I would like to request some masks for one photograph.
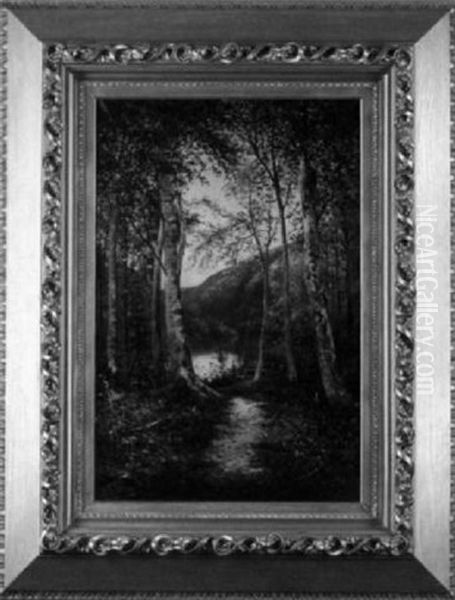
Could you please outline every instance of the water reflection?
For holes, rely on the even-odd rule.
[[[206,353],[195,353],[192,355],[193,365],[196,375],[205,380],[211,380],[241,365],[240,359],[237,354],[230,352],[208,352]]]

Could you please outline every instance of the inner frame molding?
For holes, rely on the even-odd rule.
[[[142,79],[128,80],[123,73],[101,80],[102,73],[74,74],[75,97],[80,108],[74,119],[74,127],[79,130],[80,149],[75,148],[76,164],[76,179],[74,205],[71,211],[80,233],[74,232],[75,255],[79,273],[74,279],[74,285],[89,280],[83,289],[67,296],[80,298],[76,310],[81,333],[77,343],[82,349],[81,353],[74,347],[74,357],[82,361],[75,370],[81,374],[74,383],[76,401],[71,428],[74,433],[72,468],[74,476],[73,508],[69,507],[66,524],[74,531],[73,522],[77,523],[77,530],[128,530],[122,519],[128,520],[130,529],[139,534],[150,528],[199,532],[233,530],[250,534],[254,530],[291,532],[304,529],[309,535],[320,529],[377,528],[386,520],[383,502],[384,478],[378,463],[388,461],[388,451],[383,442],[382,390],[379,383],[382,379],[380,345],[378,341],[382,335],[380,315],[381,265],[374,266],[374,251],[365,251],[365,288],[371,291],[369,306],[365,312],[369,339],[365,343],[365,355],[370,354],[362,389],[370,390],[370,400],[364,398],[363,473],[360,503],[331,503],[289,502],[284,509],[274,502],[242,502],[238,505],[226,502],[121,502],[94,502],[91,462],[93,441],[83,425],[94,422],[91,376],[86,375],[84,358],[93,346],[92,333],[94,328],[86,308],[94,305],[93,295],[94,281],[86,265],[90,263],[90,240],[93,236],[93,224],[88,224],[89,210],[84,210],[85,201],[95,197],[93,169],[86,162],[86,156],[93,156],[94,111],[97,99],[121,98],[185,98],[218,97],[239,97],[282,98],[355,98],[362,102],[364,137],[362,148],[365,166],[363,204],[371,204],[362,216],[379,258],[382,237],[383,219],[380,207],[379,156],[380,152],[379,119],[380,84],[376,81],[348,82],[339,81],[323,82],[311,81],[310,74],[292,73],[274,80],[240,81],[241,73],[225,67],[222,73],[230,79],[206,81],[210,77],[207,71],[182,74],[176,79],[163,81],[159,73],[135,74]],[[82,259],[78,260],[78,243]]]
[[[55,44],[46,47],[44,61],[44,130],[46,139],[43,163],[44,183],[42,319],[42,369],[43,373],[42,438],[42,550],[48,553],[91,553],[96,555],[142,553],[157,554],[207,552],[224,555],[239,553],[275,553],[336,556],[365,554],[382,555],[402,555],[412,550],[414,438],[413,410],[415,281],[414,214],[414,147],[413,48],[409,46],[372,47],[359,44],[348,46],[321,46],[296,43],[246,46],[233,42],[221,45],[160,44],[138,43],[133,45],[79,46]],[[387,291],[395,289],[390,340],[386,340],[392,357],[393,389],[384,393],[390,397],[391,409],[388,440],[393,455],[390,459],[390,473],[395,473],[395,480],[388,482],[392,495],[390,513],[385,519],[384,527],[374,533],[342,534],[328,530],[325,536],[274,533],[272,520],[269,533],[258,535],[253,530],[242,536],[232,535],[227,521],[223,533],[169,535],[159,531],[147,536],[96,530],[96,524],[87,529],[67,530],[62,521],[65,514],[67,486],[62,475],[69,463],[64,434],[68,409],[66,405],[67,375],[62,367],[69,326],[66,292],[66,271],[68,263],[74,268],[66,253],[66,214],[64,206],[64,189],[68,185],[67,154],[64,129],[68,75],[72,70],[88,73],[94,70],[106,77],[127,67],[133,81],[151,64],[171,69],[176,79],[181,66],[216,65],[221,76],[223,68],[235,65],[249,73],[259,74],[261,65],[307,67],[329,74],[335,68],[355,80],[367,72],[382,76],[391,99],[390,110],[382,109],[386,117],[383,132],[385,153],[380,194],[390,207],[393,253],[387,255],[387,267],[391,274]]]
[[[381,152],[379,125],[380,96],[384,101],[385,90],[378,81],[312,81],[310,74],[293,71],[279,77],[275,74],[264,75],[254,81],[241,80],[242,73],[233,68],[223,68],[223,80],[211,81],[213,74],[205,70],[177,75],[171,80],[164,80],[158,72],[135,74],[142,79],[127,79],[128,72],[102,79],[103,72],[69,73],[77,105],[73,126],[76,133],[74,185],[70,186],[69,203],[75,226],[71,228],[73,244],[68,240],[77,269],[69,277],[74,283],[68,297],[76,298],[77,343],[72,345],[76,372],[80,374],[67,389],[74,389],[75,406],[71,412],[69,428],[74,432],[68,479],[73,482],[72,506],[68,507],[66,525],[73,531],[110,529],[142,531],[150,529],[205,531],[224,531],[228,525],[231,531],[252,533],[252,529],[267,531],[273,525],[276,533],[301,529],[312,535],[319,529],[377,528],[386,526],[391,499],[383,500],[386,476],[380,471],[380,464],[389,465],[388,445],[385,441],[382,379],[382,348],[381,295],[383,284],[379,256],[384,253],[382,242],[385,219],[381,208],[379,156]],[[366,305],[364,313],[364,355],[368,357],[361,388],[369,393],[363,395],[362,475],[360,501],[356,503],[318,502],[288,502],[284,508],[273,502],[205,502],[98,502],[94,500],[92,459],[94,450],[91,425],[94,421],[92,376],[86,372],[86,362],[94,360],[89,351],[93,346],[93,313],[86,309],[95,305],[93,294],[95,283],[90,267],[93,263],[91,243],[94,227],[92,209],[85,206],[96,196],[94,168],[87,157],[94,157],[93,137],[96,103],[100,99],[185,99],[228,98],[281,99],[357,99],[361,104],[363,138],[361,143],[363,160],[361,211],[366,233],[364,237],[372,240],[371,248],[364,244],[364,282]],[[72,364],[70,347],[67,363]],[[128,520],[128,527],[122,520]]]

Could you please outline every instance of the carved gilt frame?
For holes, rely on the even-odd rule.
[[[45,192],[44,237],[45,269],[43,291],[44,416],[43,423],[43,549],[58,552],[129,552],[154,553],[211,551],[224,555],[233,552],[261,552],[269,550],[310,554],[404,553],[411,547],[412,467],[412,358],[414,298],[412,228],[413,156],[412,49],[405,47],[322,47],[293,44],[249,47],[227,42],[223,47],[180,44],[88,47],[49,46],[45,51],[45,131],[48,142],[44,156]],[[93,421],[86,361],[94,342],[87,337],[93,326],[89,312],[94,300],[83,287],[93,260],[87,238],[94,225],[87,221],[89,199],[95,195],[93,165],[87,166],[87,157],[95,154],[91,145],[96,97],[144,96],[193,97],[198,93],[227,95],[237,88],[239,94],[275,95],[284,89],[288,96],[344,97],[356,94],[363,103],[363,211],[364,237],[370,240],[364,250],[364,310],[366,317],[364,356],[369,356],[363,389],[363,453],[362,499],[359,505],[293,505],[286,510],[274,505],[242,505],[238,510],[228,503],[179,505],[154,503],[141,509],[140,503],[97,503],[86,497],[93,471],[86,467],[94,450],[85,431]],[[389,360],[396,362],[395,401],[388,388]],[[62,171],[67,154],[74,156],[74,171],[68,160],[69,184],[65,194]],[[389,457],[388,427],[394,431],[395,449]],[[394,194],[383,182],[390,171],[394,176]],[[65,523],[57,522],[62,508],[71,503]],[[395,235],[395,257],[386,249],[391,235]],[[73,448],[67,447],[65,426],[72,429]],[[65,255],[72,256],[73,274],[65,271]],[[390,114],[394,113],[395,135],[389,140]],[[61,455],[70,455],[66,480]],[[62,323],[75,323],[74,330],[64,334]],[[334,66],[345,70],[338,79],[330,70]],[[76,105],[75,118],[62,102],[69,96],[66,106]],[[63,337],[74,342],[62,354]],[[117,537],[103,533],[116,527],[121,535]],[[70,226],[62,226],[61,204]],[[307,535],[294,538],[294,531],[304,528]],[[67,486],[74,486],[70,499],[64,497]],[[389,275],[389,264],[396,263],[396,275]],[[330,531],[330,537],[321,538],[315,531]],[[355,67],[370,69],[359,78]],[[263,71],[268,66],[280,66],[280,71]],[[64,308],[73,297],[73,313]],[[395,471],[395,485],[389,481],[389,471]],[[159,74],[165,64],[167,68],[166,80]],[[160,527],[176,533],[169,538]],[[64,227],[72,231],[64,242]],[[381,147],[394,144],[384,155]],[[146,67],[134,75],[132,67]],[[80,375],[72,382],[71,370]],[[181,536],[187,530],[201,533]],[[213,530],[221,532],[214,537],[207,535]],[[345,535],[334,535],[337,530],[346,531]],[[383,291],[396,288],[396,294]],[[70,353],[65,366],[64,353]],[[145,531],[156,531],[149,538]]]
[[[36,551],[52,558],[58,555],[136,555],[298,555],[304,560],[317,557],[417,557],[443,585],[448,585],[448,555],[445,540],[434,540],[440,566],[426,556],[432,553],[420,522],[436,511],[424,501],[424,468],[447,473],[448,463],[444,453],[442,470],[434,462],[440,449],[430,428],[431,416],[419,416],[419,366],[420,346],[416,320],[416,259],[418,240],[415,227],[425,216],[424,192],[435,193],[437,207],[444,207],[445,182],[437,191],[426,165],[435,163],[428,150],[448,120],[435,114],[436,94],[426,99],[422,73],[431,79],[427,65],[431,55],[446,59],[448,34],[448,11],[438,2],[419,7],[429,24],[413,38],[346,42],[341,24],[337,40],[287,42],[264,38],[227,42],[200,42],[195,40],[147,42],[123,38],[107,43],[42,38],[29,46],[44,51],[43,67],[33,58],[36,80],[33,103],[44,89],[43,120],[42,175],[36,173],[31,186],[42,177],[43,200],[42,207],[41,350],[41,436],[32,435],[34,451],[40,444],[41,472],[40,545],[19,554],[22,568]],[[377,289],[371,313],[381,312],[382,335],[373,327],[371,361],[382,361],[382,366],[371,370],[373,396],[382,396],[371,408],[368,443],[383,450],[370,450],[368,471],[377,471],[373,503],[359,515],[360,507],[307,506],[278,513],[275,508],[258,523],[253,507],[223,514],[206,507],[188,519],[178,506],[165,515],[165,506],[153,509],[129,506],[120,515],[119,506],[109,506],[102,517],[99,505],[83,506],[83,454],[77,421],[69,413],[83,415],[84,407],[69,408],[68,399],[78,387],[69,377],[68,352],[81,370],[83,335],[71,330],[73,304],[81,312],[85,304],[67,292],[83,272],[78,267],[83,251],[84,196],[87,192],[85,154],[91,112],[83,107],[101,94],[115,95],[134,85],[146,89],[164,73],[168,88],[174,81],[194,90],[201,81],[227,82],[246,87],[248,78],[270,89],[274,83],[322,91],[325,85],[340,89],[368,90],[370,114],[370,181],[365,185],[372,205],[370,219],[378,218],[380,239],[369,259],[372,270],[381,272],[371,285]],[[40,11],[22,13],[11,5],[8,24],[13,42],[12,65],[17,69],[27,52],[24,25],[34,24]],[[19,175],[13,164],[21,147],[21,128],[10,102],[9,122],[20,132],[7,164],[17,190]],[[444,98],[449,94],[442,70],[449,64],[448,58],[433,79],[442,86]],[[303,1],[288,6],[289,16],[296,10],[315,10],[316,5]],[[435,529],[449,532],[445,513],[435,518]],[[427,466],[419,437],[429,440],[431,457]],[[14,517],[7,538],[12,548],[19,528]],[[367,5],[341,2],[343,11],[353,6],[364,16]],[[245,6],[219,3],[219,10],[242,11]],[[443,180],[448,156],[443,156],[442,165],[433,167]],[[445,379],[437,388],[447,410]],[[278,10],[274,3],[258,3],[256,9]],[[21,570],[10,564],[7,584]],[[209,5],[202,3],[191,8],[201,16]],[[14,415],[13,434],[20,429],[19,414]],[[330,16],[333,5],[317,9]],[[71,450],[74,438],[80,449],[74,456]],[[441,315],[436,334],[445,332]],[[448,436],[448,420],[438,437]],[[10,403],[19,390],[9,388]],[[13,89],[20,90],[12,70]],[[444,264],[445,245],[438,250]],[[36,480],[37,456],[32,460]],[[435,25],[439,33],[426,35]],[[12,214],[19,224],[25,217]],[[149,10],[167,10],[158,4]],[[13,484],[12,499],[19,493]],[[69,505],[75,496],[76,511]],[[35,533],[37,508],[33,509]],[[408,4],[391,2],[395,8]],[[98,4],[108,10],[111,3]]]

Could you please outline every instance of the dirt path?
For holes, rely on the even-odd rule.
[[[266,418],[260,402],[242,397],[235,397],[230,400],[228,411],[228,422],[218,426],[217,434],[209,451],[208,457],[224,475],[249,475],[258,474],[263,471],[257,460],[255,445],[265,436],[265,426]]]

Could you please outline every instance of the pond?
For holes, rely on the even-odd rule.
[[[232,370],[233,369],[241,366],[241,361],[239,356],[233,352],[221,351],[216,352],[205,352],[192,354],[193,365],[196,375],[205,380],[209,381]]]

